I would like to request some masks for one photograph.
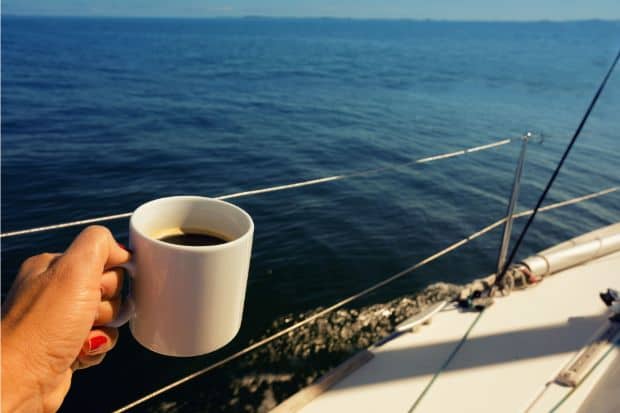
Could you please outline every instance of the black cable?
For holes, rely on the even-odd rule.
[[[557,176],[567,157],[578,137],[593,108],[604,88],[620,57],[620,51],[619,51],[599,87],[575,132],[571,140],[563,154],[561,159],[553,173],[538,201],[531,216],[530,216],[513,248],[509,257],[505,262],[504,266],[496,281],[496,285],[499,285],[503,279],[509,267],[514,259],[519,248],[526,234],[540,207]]]

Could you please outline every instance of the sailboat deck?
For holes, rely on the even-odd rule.
[[[415,408],[415,412],[473,411],[480,412],[515,411],[547,412],[556,407],[561,411],[576,411],[586,398],[596,381],[617,358],[619,351],[615,347],[577,390],[569,395],[570,388],[551,383],[557,374],[591,338],[606,321],[609,313],[597,294],[609,288],[620,289],[620,251],[554,274],[536,286],[498,299],[495,304],[484,312],[455,356],[439,375]],[[416,333],[406,334],[373,350],[374,358],[304,407],[300,412],[309,413],[345,411],[368,412],[409,412],[433,377],[439,371],[477,317],[478,313],[461,311],[450,306],[434,316],[432,323]]]

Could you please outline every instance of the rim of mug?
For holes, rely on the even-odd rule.
[[[132,229],[141,237],[153,243],[167,248],[178,249],[186,251],[195,251],[216,250],[230,247],[235,244],[243,242],[244,239],[252,234],[254,230],[254,223],[250,215],[244,210],[236,205],[219,199],[201,196],[191,195],[179,195],[159,198],[146,202],[135,209],[130,218],[130,229]],[[232,240],[221,244],[215,245],[198,246],[173,244],[162,241],[147,235],[139,228],[134,223],[134,217],[142,208],[148,208],[152,204],[167,200],[176,200],[188,199],[199,200],[223,204],[236,210],[249,221],[249,228],[240,236]]]

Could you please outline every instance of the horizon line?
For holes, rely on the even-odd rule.
[[[253,19],[260,20],[345,20],[368,21],[400,21],[423,22],[469,23],[564,23],[587,22],[601,22],[620,23],[620,17],[616,18],[602,18],[592,17],[588,18],[562,19],[541,18],[537,19],[462,19],[440,18],[408,17],[349,17],[327,16],[280,16],[258,15],[229,16],[225,15],[219,16],[196,16],[188,15],[168,16],[146,15],[107,15],[85,14],[80,15],[56,14],[2,13],[2,17],[15,18],[86,18],[119,19],[176,19],[199,20],[238,20],[245,19],[249,20]]]

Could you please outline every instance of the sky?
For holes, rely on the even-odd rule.
[[[36,15],[146,17],[238,17],[252,15],[279,17],[328,17],[351,18],[396,18],[452,20],[560,20],[603,19],[620,20],[620,0],[304,0],[121,0],[2,0],[2,14]]]

